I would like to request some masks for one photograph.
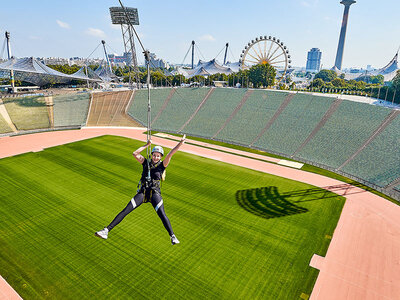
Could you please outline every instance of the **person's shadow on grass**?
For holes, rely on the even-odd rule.
[[[299,206],[293,203],[294,201],[288,200],[294,196],[290,193],[280,194],[276,186],[268,186],[270,187],[265,187],[236,191],[236,197],[237,203],[244,209],[249,212],[256,215],[267,219],[272,218],[281,217],[308,212],[308,209]]]

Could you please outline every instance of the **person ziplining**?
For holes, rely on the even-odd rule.
[[[164,207],[163,199],[161,195],[160,183],[167,167],[170,162],[172,157],[186,140],[185,134],[180,142],[165,156],[164,160],[161,159],[164,155],[164,149],[160,146],[155,146],[151,152],[151,157],[144,158],[140,153],[151,145],[151,139],[143,146],[134,151],[133,155],[138,162],[142,164],[143,168],[141,178],[138,187],[137,193],[129,202],[126,206],[113,220],[108,226],[101,230],[96,232],[95,235],[106,240],[110,231],[123,220],[126,216],[143,203],[150,202],[161,220],[165,228],[169,233],[172,245],[180,243],[174,233],[169,219],[166,215]]]
[[[147,66],[147,78],[148,100],[147,123],[147,143],[132,153],[136,160],[143,165],[142,173],[138,189],[136,194],[127,205],[114,219],[107,227],[99,231],[95,232],[95,235],[106,240],[110,231],[117,225],[131,212],[143,203],[150,202],[163,223],[170,236],[172,245],[180,243],[174,234],[169,220],[165,213],[163,201],[161,194],[160,183],[167,167],[174,153],[176,153],[183,143],[185,142],[186,136],[184,135],[181,140],[166,156],[164,160],[161,159],[164,155],[164,149],[160,146],[155,146],[152,150],[150,156],[151,136],[151,112],[150,89],[150,52],[144,48],[134,27],[131,26],[143,50]],[[128,23],[130,23],[128,13],[120,0],[119,1],[121,6],[126,16]],[[147,151],[146,159],[140,154],[145,148]]]

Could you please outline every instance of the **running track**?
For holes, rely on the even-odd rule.
[[[358,188],[333,179],[291,168],[189,144],[185,144],[179,150],[185,152],[296,180],[317,186],[334,192],[347,198],[335,232],[325,257],[313,256],[310,260],[310,265],[320,270],[317,280],[310,298],[324,300],[335,299],[400,299],[400,207],[382,198]],[[46,148],[104,135],[111,135],[122,136],[144,141],[146,137],[141,128],[113,128],[109,127],[101,128],[97,127],[78,130],[56,131],[0,138],[0,158],[11,156],[32,151],[40,151]],[[0,276],[0,299],[20,299],[18,295],[14,292]],[[153,136],[152,143],[171,148],[175,146],[177,142]],[[206,145],[212,149],[214,145]]]

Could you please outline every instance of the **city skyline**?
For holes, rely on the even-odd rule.
[[[133,1],[124,0],[125,6],[138,8],[140,25],[136,27],[144,46],[159,57],[173,64],[190,63],[190,55],[183,61],[193,39],[202,53],[195,56],[196,64],[199,59],[212,60],[221,51],[216,60],[223,61],[223,49],[227,41],[231,47],[227,57],[231,61],[238,61],[241,52],[249,41],[260,35],[268,35],[275,36],[285,43],[290,51],[293,66],[305,67],[308,51],[312,48],[319,48],[323,54],[321,63],[323,68],[330,68],[334,65],[343,11],[340,1],[315,0],[247,1],[245,6],[239,1],[221,1],[214,3],[208,0],[198,3],[186,3],[182,1],[167,3],[157,0],[152,2],[150,7],[145,0]],[[123,54],[122,34],[119,26],[112,25],[108,7],[120,5],[117,0],[110,1],[100,0],[93,7],[93,2],[72,0],[68,2],[44,0],[39,2],[22,0],[2,4],[4,14],[0,21],[0,31],[4,41],[4,31],[11,32],[11,44],[13,55],[20,57],[32,56],[37,57],[88,57],[104,38],[111,52]],[[376,68],[381,68],[391,60],[400,45],[400,25],[396,15],[400,4],[393,0],[385,0],[385,6],[376,6],[376,2],[369,0],[360,0],[352,6],[349,16],[345,48],[343,58],[343,68],[355,67],[362,68],[371,65]],[[136,45],[139,62],[144,62],[138,43]],[[101,57],[103,54],[100,46],[91,57]],[[2,58],[6,57],[6,51],[2,50]]]

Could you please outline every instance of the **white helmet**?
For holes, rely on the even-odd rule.
[[[151,153],[153,154],[155,152],[159,152],[162,156],[164,155],[164,151],[162,147],[160,146],[157,146],[153,147],[153,148]]]

